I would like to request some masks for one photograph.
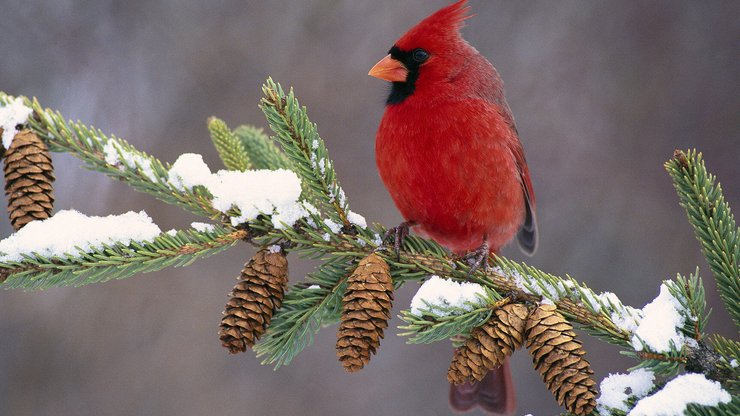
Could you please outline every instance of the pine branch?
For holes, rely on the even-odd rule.
[[[241,143],[241,147],[247,152],[252,163],[255,169],[294,169],[292,163],[273,141],[265,134],[261,128],[247,125],[241,125],[232,132]]]
[[[690,404],[685,411],[685,416],[735,416],[740,414],[740,396],[733,394],[731,402],[724,404],[720,404],[716,406],[702,406],[695,404]]]
[[[37,100],[30,101],[27,97],[22,97],[26,104],[35,112],[28,122],[30,128],[45,140],[51,151],[69,153],[82,160],[86,168],[103,173],[110,177],[124,182],[134,189],[151,195],[167,203],[176,205],[194,214],[211,218],[220,218],[222,214],[210,206],[210,196],[197,190],[182,192],[174,189],[169,185],[167,172],[169,168],[152,156],[137,150],[124,140],[107,136],[101,131],[78,122],[65,121],[60,113],[41,107]],[[0,102],[7,103],[14,98],[0,91]]]
[[[689,220],[701,245],[702,251],[715,277],[722,298],[736,326],[740,326],[740,258],[740,233],[730,208],[724,198],[721,185],[717,183],[715,176],[707,172],[701,153],[694,150],[686,152],[676,150],[672,159],[665,163],[665,167],[672,178],[679,197],[681,206],[685,208]]]
[[[669,290],[672,294],[681,304],[683,311],[686,311],[685,318],[685,324],[682,330],[685,335],[699,341],[704,337],[703,331],[707,324],[710,314],[706,309],[706,301],[704,289],[701,279],[698,275],[698,267],[695,273],[691,274],[688,279],[678,274],[675,282],[670,282]]]
[[[324,326],[338,322],[341,303],[348,276],[355,264],[328,263],[309,275],[306,282],[291,287],[283,302],[283,306],[273,318],[272,323],[263,339],[254,348],[258,357],[264,357],[262,364],[274,364],[276,369],[291,362],[297,354],[313,343],[314,335]]]
[[[734,340],[728,339],[719,335],[713,335],[710,340],[716,351],[722,355],[726,358],[729,363],[732,360],[737,360],[740,365],[740,342]]]
[[[287,95],[280,86],[269,77],[263,88],[263,97],[260,105],[270,125],[287,156],[292,161],[296,172],[309,187],[312,193],[308,196],[310,201],[318,205],[320,209],[325,206],[329,208],[327,215],[348,229],[352,225],[347,217],[349,210],[345,194],[340,185],[334,170],[334,164],[329,158],[327,150],[322,139],[318,134],[316,125],[309,120],[305,106],[301,107],[294,95],[292,88]]]
[[[150,242],[133,242],[127,245],[121,244],[110,245],[87,252],[69,253],[63,256],[47,257],[34,253],[25,253],[22,261],[0,262],[0,288],[42,289],[63,286],[79,286],[127,278],[139,273],[146,273],[172,266],[186,266],[199,259],[218,253],[250,235],[244,230],[236,230],[224,227],[216,227],[214,231],[198,232],[194,230],[180,231],[173,234],[163,233]]]
[[[494,292],[489,291],[483,305],[469,303],[464,307],[431,305],[425,302],[427,307],[414,314],[411,310],[402,310],[400,317],[407,325],[399,326],[399,329],[408,331],[398,335],[408,337],[407,344],[427,344],[461,336],[467,337],[472,329],[485,323],[490,319],[495,309],[510,302],[511,298],[506,298],[502,301]]]
[[[691,339],[682,346],[672,344],[666,352],[656,353],[634,333],[643,311],[624,305],[614,293],[597,293],[568,276],[559,277],[504,258],[492,258],[497,267],[469,274],[469,264],[434,242],[414,236],[405,239],[398,256],[384,247],[381,237],[386,231],[383,226],[366,227],[349,208],[324,144],[304,107],[300,107],[292,91],[287,94],[269,78],[263,88],[261,107],[276,135],[274,142],[258,129],[244,125],[232,131],[219,119],[208,120],[213,142],[228,169],[293,169],[302,180],[303,196],[317,206],[300,206],[302,216],[292,227],[277,228],[268,214],[261,215],[238,230],[228,225],[228,218],[211,206],[212,197],[204,187],[180,190],[169,183],[168,166],[121,140],[79,123],[65,122],[61,115],[24,98],[35,112],[28,125],[56,151],[70,153],[82,160],[87,168],[99,171],[169,203],[225,223],[211,231],[185,231],[162,234],[150,242],[111,245],[98,249],[52,257],[27,252],[21,261],[0,263],[0,287],[30,289],[101,282],[173,266],[184,265],[227,248],[242,239],[261,247],[274,244],[308,258],[319,259],[324,263],[303,282],[292,285],[261,342],[254,348],[265,364],[286,365],[310,344],[320,327],[339,321],[347,279],[359,261],[375,251],[390,265],[394,286],[421,281],[432,275],[482,285],[487,293],[482,304],[446,308],[435,305],[416,313],[401,311],[408,343],[426,343],[464,336],[487,321],[501,302],[555,305],[558,312],[590,334],[626,349],[622,352],[640,361],[639,365],[664,375],[678,374],[682,367],[713,377],[732,390],[736,388],[739,343],[719,337],[711,338],[712,348],[703,340],[708,317],[704,289],[697,273],[664,283],[678,303],[684,326],[679,330]],[[714,177],[707,173],[700,156],[695,152],[679,152],[666,165],[720,288],[723,299],[737,324],[740,320],[738,301],[738,231],[730,210]],[[10,97],[0,92],[0,102],[7,103]],[[735,411],[736,401],[724,407]],[[696,408],[693,412],[715,411]]]
[[[288,243],[294,251],[307,257],[320,258],[345,268],[377,248],[379,237],[386,231],[380,226],[374,230],[354,228],[350,233],[338,232],[331,218],[339,218],[345,226],[349,224],[346,205],[340,188],[324,145],[306,114],[305,108],[300,107],[292,92],[286,95],[278,84],[269,79],[263,90],[262,107],[290,161],[311,188],[314,197],[323,203],[324,210],[320,210],[292,228],[275,230],[271,221],[254,221],[248,225],[258,235],[255,244]],[[469,280],[481,284],[495,293],[510,295],[520,301],[536,303],[544,298],[556,304],[560,312],[589,332],[621,346],[630,347],[632,334],[614,322],[615,318],[629,316],[634,310],[621,304],[616,296],[596,295],[592,290],[570,278],[563,279],[543,272],[529,266],[497,258],[500,268],[467,276],[468,265],[448,253],[436,243],[421,238],[413,237],[405,240],[400,258],[382,253],[390,265],[396,286],[408,281],[419,281],[432,274],[463,281]],[[208,196],[173,191],[164,179],[167,169],[155,159],[132,148],[124,141],[106,138],[100,131],[92,131],[80,123],[67,125],[58,114],[44,110],[34,103],[38,119],[31,122],[37,130],[49,137],[52,145],[79,156],[95,169],[106,172],[163,199],[173,199],[192,211],[194,204],[200,212],[208,210],[209,217],[221,216],[210,207]],[[221,153],[236,152],[253,152],[245,157],[275,167],[289,162],[258,130],[245,127],[238,129],[238,134],[229,134],[227,125],[212,120],[211,125],[217,147],[221,147]],[[105,162],[106,153],[101,149],[111,143],[123,162],[120,168]],[[332,303],[322,301],[315,304],[306,303],[295,306],[294,312],[303,307],[316,309],[306,316],[323,316],[325,308]],[[339,284],[342,276],[330,274],[324,276],[325,284],[332,286]],[[234,138],[240,138],[242,145],[236,144]],[[295,345],[294,340],[281,345]],[[462,321],[449,320],[458,326]],[[669,362],[673,358],[670,354],[665,357]],[[470,327],[462,324],[461,329]]]
[[[390,264],[394,280],[397,285],[410,281],[420,281],[431,275],[437,275],[463,282],[468,281],[480,284],[495,293],[504,294],[520,301],[537,303],[542,299],[541,295],[519,287],[514,277],[501,269],[478,271],[468,278],[469,265],[459,260],[432,241],[413,236],[406,239],[399,259],[395,254],[382,250],[378,253]],[[251,224],[252,229],[265,234],[254,241],[263,244],[272,244],[279,241],[288,241],[295,245],[293,250],[306,257],[317,257],[352,261],[366,256],[378,249],[372,236],[373,231],[365,231],[366,237],[343,233],[331,234],[328,240],[322,236],[323,229],[316,229],[304,221],[292,229],[264,231],[268,226]],[[559,311],[581,325],[585,329],[617,345],[630,346],[631,333],[618,327],[611,319],[606,305],[597,312],[588,300],[596,298],[592,291],[570,279],[563,279],[545,273],[534,268],[507,260],[499,259],[510,270],[527,274],[533,281],[544,276],[550,281],[563,288],[561,295],[556,303]],[[330,286],[337,284],[341,276],[337,275],[335,280],[330,280],[325,283]],[[374,235],[383,234],[385,229],[377,228]]]
[[[632,358],[640,362],[628,370],[633,371],[639,369],[646,369],[651,371],[658,375],[667,377],[674,376],[680,372],[681,366],[685,364],[687,360],[683,351],[673,350],[667,353],[660,354],[643,351],[620,351],[621,354]]]
[[[731,393],[736,395],[740,394],[740,342],[725,338],[719,335],[714,335],[710,338],[710,342],[715,352],[720,355],[720,359],[715,361],[716,369],[717,373],[725,376],[725,384],[727,388]]]
[[[470,281],[480,284],[496,294],[509,296],[519,302],[539,303],[544,297],[553,302],[561,313],[577,324],[584,330],[609,342],[627,348],[624,353],[640,361],[640,366],[649,368],[661,374],[675,374],[686,361],[691,347],[674,348],[665,353],[656,354],[643,345],[644,352],[634,351],[632,345],[633,333],[615,323],[615,319],[621,319],[639,311],[624,305],[612,294],[596,295],[592,290],[570,278],[562,278],[545,273],[535,268],[501,258],[497,259],[501,267],[467,276],[469,266],[444,250],[433,241],[413,236],[406,239],[398,259],[395,254],[381,249],[379,253],[390,265],[396,287],[408,282],[424,280],[430,275],[437,275],[463,282]],[[326,232],[319,217],[315,216],[290,229],[270,230],[269,225],[251,224],[251,228],[263,235],[254,240],[260,244],[271,244],[282,241],[291,242],[292,250],[305,257],[327,259],[342,264],[348,271],[356,261],[377,250],[378,236],[386,232],[382,227],[364,230],[358,235]],[[431,342],[463,334],[485,321],[485,315],[474,312],[450,316],[446,318],[417,316],[403,310],[400,315],[407,323],[405,335],[413,339],[408,342]],[[687,317],[702,310],[703,290],[697,275],[687,280],[680,278],[675,284],[691,301],[685,312]],[[334,292],[311,292],[310,302],[296,302],[289,313],[298,315],[302,309],[311,316],[321,316],[322,293],[328,296]],[[304,347],[310,343],[310,339],[298,342],[292,337],[291,342],[299,348],[290,347],[289,360],[266,362],[286,364]],[[321,288],[340,285],[345,274],[330,274],[324,276]],[[268,348],[262,347],[261,354],[268,350],[277,357],[281,346],[272,343]],[[290,335],[302,335],[298,330]]]
[[[208,129],[215,147],[227,170],[244,171],[251,168],[251,162],[249,156],[244,147],[242,142],[228,127],[225,122],[215,117],[208,118]]]

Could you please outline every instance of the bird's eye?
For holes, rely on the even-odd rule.
[[[415,62],[419,63],[423,63],[424,62],[429,58],[430,54],[426,50],[419,48],[412,51],[412,58]]]

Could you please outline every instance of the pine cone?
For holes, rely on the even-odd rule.
[[[524,343],[524,328],[528,313],[527,307],[521,304],[508,304],[495,310],[491,318],[483,325],[474,329],[464,345],[455,351],[452,362],[448,371],[448,382],[455,384],[460,384],[474,379],[479,381],[483,379],[487,372],[503,364],[504,360]]]
[[[377,254],[373,253],[359,262],[358,266],[349,278],[346,292],[343,298],[343,307],[336,345],[337,355],[345,370],[349,372],[355,372],[361,369],[369,362],[371,353],[375,353],[380,343],[380,339],[384,337],[383,331],[388,325],[393,297],[393,285],[388,264]]]
[[[530,314],[526,324],[527,347],[531,352],[536,369],[542,376],[548,388],[553,394],[560,405],[565,407],[568,411],[577,415],[582,415],[591,413],[595,407],[595,382],[591,377],[593,372],[588,361],[584,358],[585,352],[572,327],[556,309],[554,305],[541,305]]]
[[[31,130],[26,129],[17,133],[10,146],[5,153],[4,165],[5,181],[5,192],[7,196],[10,219],[13,226],[16,231],[32,221],[39,219],[45,219],[50,217],[54,201],[52,184],[55,178],[50,154],[45,143]]]
[[[225,307],[224,316],[220,325],[219,335],[223,346],[233,354],[246,351],[247,347],[251,348],[261,336],[269,325],[275,310],[281,306],[287,286],[288,278],[288,263],[284,251],[273,252],[269,249],[262,249],[245,265]]]

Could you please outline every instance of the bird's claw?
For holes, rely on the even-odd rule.
[[[393,238],[393,248],[396,255],[397,260],[400,260],[400,252],[403,241],[409,234],[409,230],[411,226],[415,225],[415,223],[411,221],[407,221],[402,223],[395,227],[388,229],[383,238],[384,244],[389,238]]]
[[[462,259],[468,262],[470,266],[467,276],[469,278],[483,265],[484,272],[488,265],[489,250],[490,248],[488,242],[484,240],[483,244],[475,250],[470,252],[465,255]]]

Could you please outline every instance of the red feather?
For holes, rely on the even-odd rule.
[[[434,13],[412,28],[396,42],[389,55],[371,70],[371,75],[393,81],[393,89],[376,137],[376,162],[383,181],[404,218],[416,224],[415,231],[432,238],[455,253],[462,254],[480,247],[485,238],[492,252],[497,252],[517,235],[520,246],[526,254],[533,254],[537,244],[535,198],[529,172],[512,114],[504,95],[503,82],[492,64],[461,37],[460,29],[469,16],[466,1],[461,0]],[[514,409],[514,393],[507,364],[491,374],[488,383],[466,389],[453,387],[451,394],[453,408],[465,410],[476,403],[489,410],[509,415]],[[415,54],[420,50],[424,52],[418,61]]]

